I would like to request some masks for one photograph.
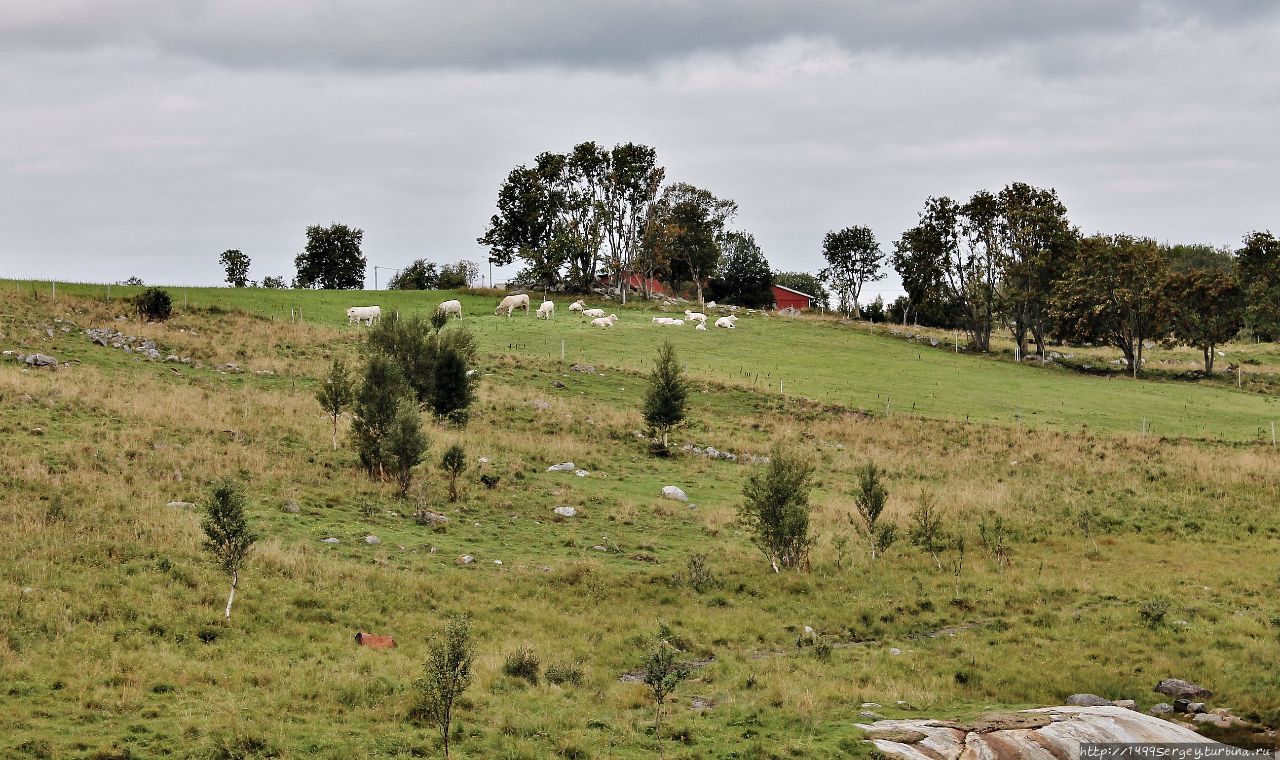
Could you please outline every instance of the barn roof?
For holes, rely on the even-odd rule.
[[[814,296],[788,287],[776,284],[773,284],[772,287],[776,288],[792,293],[803,296],[810,299],[814,299]]]

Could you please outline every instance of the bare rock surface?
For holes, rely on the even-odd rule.
[[[1081,743],[1134,742],[1178,743],[1214,743],[1184,725],[1116,706],[1062,706],[984,716],[968,724],[928,719],[884,720],[859,725],[878,750],[890,756],[910,760],[958,760],[965,758],[1059,760],[1079,757]]]

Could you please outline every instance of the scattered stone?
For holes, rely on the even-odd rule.
[[[1217,715],[1210,713],[1193,714],[1192,721],[1199,724],[1207,724],[1222,728],[1230,727],[1234,722],[1230,716]]]
[[[552,387],[559,389],[563,389],[567,388],[566,384],[558,380],[552,381]]]
[[[367,535],[364,540],[368,544],[373,545],[380,544],[380,539],[375,535]]]
[[[39,367],[48,366],[55,366],[59,363],[54,357],[41,353],[35,353],[19,357],[20,361],[29,366],[35,366]]]
[[[1196,684],[1180,679],[1163,679],[1154,688],[1155,692],[1177,697],[1189,697],[1207,699],[1212,697],[1212,692]]]
[[[889,654],[893,656],[902,655],[902,650],[896,647],[889,648]]]
[[[1114,700],[1114,705],[1126,709],[1133,710],[1137,710],[1136,702],[1131,699],[1122,699],[1118,700]]]
[[[572,461],[549,466],[546,471],[549,472],[572,472],[576,470],[576,466]]]
[[[592,374],[596,374],[596,368],[592,365],[586,365],[575,364],[571,365],[571,370],[582,373]]]
[[[340,539],[333,537],[329,537],[322,539],[322,542],[330,544],[336,544],[340,543]]]
[[[709,710],[715,706],[715,702],[709,698],[693,697],[691,701],[691,708],[697,710]]]
[[[554,513],[563,517],[571,518],[577,516],[578,512],[576,509],[570,506],[559,506],[553,509]]]
[[[607,552],[610,550],[606,546],[598,544],[591,547],[592,550],[597,551],[603,552]]]
[[[671,485],[662,487],[661,494],[664,498],[681,501],[688,501],[688,496],[681,488]]]
[[[491,458],[483,456],[478,458],[477,462],[481,464],[486,464],[491,462]]]
[[[1164,715],[1173,713],[1174,709],[1171,704],[1162,702],[1152,705],[1147,712],[1152,715]]]
[[[875,720],[879,720],[883,717],[870,710],[861,710],[859,713],[859,717],[864,719]]]
[[[282,510],[287,513],[294,514],[300,513],[300,506],[295,500],[290,500],[283,503]]]
[[[531,406],[539,410],[547,410],[551,408],[551,404],[547,401],[542,399],[535,399],[530,402]]]
[[[450,521],[448,517],[441,513],[425,509],[415,511],[414,516],[415,521],[421,525],[429,525],[433,526],[446,524]]]
[[[197,506],[194,503],[182,501],[170,501],[167,506],[172,508],[193,509]]]
[[[898,744],[914,744],[922,741],[929,737],[923,732],[906,729],[886,729],[869,732],[867,735],[868,740],[873,741],[883,741]]]
[[[498,566],[504,565],[503,564],[502,560],[494,560],[493,563],[494,564]]]
[[[1113,702],[1094,694],[1084,693],[1078,693],[1070,696],[1066,699],[1064,704],[1071,706],[1082,706],[1086,707],[1107,706],[1115,705]]]
[[[588,477],[590,473],[586,470],[582,469],[577,469],[574,474],[578,477]]]
[[[1204,702],[1190,702],[1187,706],[1186,712],[1193,714],[1206,713],[1206,706]]]
[[[464,554],[459,557],[455,560],[456,564],[465,565],[471,564],[475,562],[474,556],[468,554]]]

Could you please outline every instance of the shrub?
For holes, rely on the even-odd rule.
[[[398,368],[386,356],[375,354],[366,364],[362,383],[356,391],[353,406],[354,417],[351,429],[351,436],[359,455],[361,463],[373,478],[384,478],[387,473],[387,464],[384,460],[384,440],[395,423],[399,408],[408,391]]]
[[[402,497],[407,494],[412,478],[412,471],[422,460],[429,446],[429,439],[422,433],[420,415],[416,407],[411,403],[402,399],[398,405],[393,423],[383,443],[382,457],[399,486],[399,492]]]
[[[1147,628],[1156,629],[1163,625],[1170,606],[1168,600],[1157,597],[1143,601],[1139,606],[1138,614],[1141,621]]]
[[[337,432],[339,418],[353,400],[355,393],[345,362],[341,357],[335,355],[328,375],[321,381],[316,392],[316,399],[332,422],[332,443],[335,451],[337,448]]]
[[[874,463],[870,462],[858,469],[858,489],[855,496],[855,503],[861,522],[857,529],[870,541],[871,556],[874,560],[893,544],[897,537],[896,528],[893,524],[878,524],[879,520],[887,503],[888,491],[881,479],[881,472]]]
[[[506,658],[502,670],[505,675],[524,680],[533,685],[538,685],[541,664],[535,653],[529,647],[524,646],[511,653]]]
[[[585,680],[583,668],[577,663],[567,663],[563,664],[553,664],[548,666],[545,672],[546,680],[550,683],[558,685],[564,685],[581,686]]]
[[[458,497],[457,483],[458,479],[467,467],[465,453],[461,445],[453,444],[444,454],[440,463],[440,469],[446,473],[449,478],[449,498],[451,502],[456,501]]]
[[[229,623],[240,571],[247,560],[257,536],[249,527],[244,510],[245,499],[238,486],[228,481],[222,481],[212,486],[205,516],[201,526],[206,536],[203,546],[212,556],[216,565],[230,576],[230,592],[225,610],[225,619]]]
[[[157,288],[149,288],[133,298],[134,307],[140,317],[149,321],[163,321],[169,318],[172,312],[172,299],[165,290]]]
[[[450,732],[455,704],[471,683],[474,652],[471,641],[469,622],[465,617],[454,617],[431,641],[423,674],[415,682],[418,700],[410,715],[411,719],[428,721],[438,729],[442,738],[444,757],[449,758]]]
[[[642,681],[648,687],[655,706],[655,735],[661,740],[660,728],[663,706],[667,698],[690,673],[687,666],[677,660],[677,653],[674,647],[660,637],[646,652],[642,665]]]
[[[813,541],[809,535],[810,504],[809,495],[814,467],[812,463],[800,455],[792,452],[779,443],[771,451],[769,464],[749,476],[743,490],[744,502],[738,513],[751,531],[755,542],[769,560],[776,573],[782,568],[795,568],[807,565],[808,553]]]
[[[708,589],[719,585],[719,581],[710,567],[707,560],[707,555],[699,552],[694,552],[689,555],[686,564],[686,571],[683,579],[692,589],[700,593]]]
[[[919,503],[910,516],[912,525],[909,536],[912,544],[933,558],[938,569],[942,569],[940,556],[947,546],[946,536],[944,531],[942,510],[936,506],[933,495],[928,492],[922,491]]]

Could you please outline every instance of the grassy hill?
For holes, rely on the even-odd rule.
[[[58,302],[0,286],[0,348],[46,352],[72,364],[49,372],[0,361],[0,527],[10,546],[0,559],[0,754],[21,757],[415,757],[438,753],[432,729],[408,720],[428,638],[450,614],[469,613],[477,636],[477,676],[460,712],[455,758],[654,757],[659,748],[642,685],[621,681],[659,630],[702,666],[677,690],[663,739],[670,758],[850,757],[868,754],[855,724],[864,708],[886,716],[959,716],[1006,706],[1052,704],[1081,691],[1154,703],[1153,683],[1170,675],[1200,682],[1244,716],[1280,724],[1280,677],[1272,666],[1279,639],[1280,455],[1256,440],[1274,403],[1264,395],[1190,383],[1122,381],[961,356],[819,320],[744,318],[738,330],[701,334],[649,326],[646,311],[628,311],[612,333],[588,329],[562,311],[554,325],[492,318],[492,298],[466,297],[467,325],[482,340],[480,399],[466,431],[431,428],[432,450],[407,500],[361,474],[348,447],[335,451],[311,389],[333,354],[358,357],[363,332],[346,326],[342,310],[374,294],[176,288],[177,315],[162,326],[115,320],[124,310],[94,286],[60,286]],[[655,459],[635,435],[644,369],[661,337],[671,337],[695,380],[691,423],[675,439],[750,456],[785,438],[818,462],[812,573],[773,574],[734,517],[749,465],[692,455]],[[855,469],[870,460],[889,471],[890,515],[906,532],[911,511],[927,493],[945,506],[947,528],[966,542],[936,563],[904,541],[873,562],[849,522]],[[232,626],[220,624],[226,584],[199,550],[198,514],[169,502],[202,500],[210,482],[224,475],[244,482],[261,545],[243,579]],[[581,669],[581,684],[530,684],[502,673],[505,656],[525,645],[543,662]],[[201,366],[155,362],[89,341],[82,328],[113,325]],[[449,504],[435,461],[452,442],[462,442],[472,463],[460,502]],[[441,294],[375,294],[382,308],[431,309]],[[385,653],[356,647],[356,630],[394,634],[401,646]],[[688,580],[690,557],[704,554],[717,581],[697,591]],[[423,507],[448,515],[444,530],[420,525],[410,516]],[[997,516],[1013,563],[993,559]],[[658,498],[665,484],[683,486],[694,505]],[[1136,435],[1143,415],[1167,438]],[[805,646],[804,625],[816,630],[828,647]],[[590,476],[545,471],[570,460]],[[574,505],[582,516],[557,521],[554,506]],[[481,473],[502,478],[492,491],[478,483]],[[596,364],[596,374],[570,370],[575,361]],[[232,361],[245,372],[214,371]]]

